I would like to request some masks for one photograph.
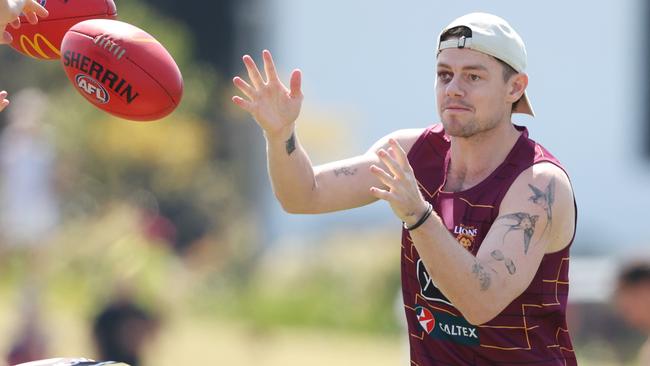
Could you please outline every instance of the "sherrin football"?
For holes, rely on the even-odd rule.
[[[39,3],[49,11],[49,16],[41,19],[34,25],[30,24],[24,16],[20,17],[21,26],[18,30],[8,25],[5,29],[14,37],[10,47],[24,54],[38,59],[51,60],[58,60],[60,56],[60,50],[61,42],[66,32],[74,25],[82,21],[92,19],[115,19],[117,15],[116,7],[113,0],[39,0]]]
[[[68,78],[80,94],[98,108],[118,117],[136,121],[148,121],[160,119],[171,113],[180,103],[183,91],[183,81],[181,73],[172,56],[154,37],[137,27],[122,21],[98,19],[84,21],[73,26],[65,35],[61,47],[61,61]]]

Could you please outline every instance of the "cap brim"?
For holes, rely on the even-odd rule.
[[[526,92],[524,94],[518,102],[516,106],[513,110],[512,113],[519,113],[528,114],[534,117],[535,115],[533,109]]]

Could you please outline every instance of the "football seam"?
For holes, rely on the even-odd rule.
[[[116,13],[100,13],[96,14],[92,14],[75,16],[60,18],[49,19],[47,18],[43,19],[39,19],[39,23],[45,23],[63,20],[66,20],[80,18],[92,17],[101,16],[115,16],[118,14]],[[31,23],[27,22],[23,22],[21,18],[21,27],[24,23],[24,25],[32,25]]]
[[[172,102],[176,108],[178,104],[174,99],[169,92],[160,82],[144,69],[139,65],[132,60],[127,56],[126,59],[131,63],[141,70],[162,89]],[[75,33],[86,37],[90,39],[94,39],[93,37],[87,34],[72,29],[67,32]],[[144,117],[157,114],[158,113],[148,113],[150,114],[136,115],[132,115],[135,117]]]

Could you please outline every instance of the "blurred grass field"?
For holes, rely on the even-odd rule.
[[[210,241],[196,254],[180,257],[164,245],[145,239],[138,224],[138,212],[132,206],[115,204],[97,219],[76,221],[63,228],[55,240],[35,250],[17,250],[3,253],[1,264],[3,275],[0,279],[0,330],[0,352],[7,353],[22,321],[23,299],[22,287],[27,283],[40,290],[40,319],[48,344],[48,354],[52,357],[97,357],[91,335],[91,321],[101,305],[122,288],[127,288],[138,302],[155,311],[161,319],[159,330],[147,348],[145,365],[214,364],[261,365],[325,364],[351,364],[396,365],[406,360],[407,348],[395,311],[395,300],[398,295],[399,251],[378,234],[357,235],[357,239],[344,241],[345,233],[329,236],[321,247],[311,246],[298,250],[279,249],[258,260],[254,266],[219,262],[219,242]]]

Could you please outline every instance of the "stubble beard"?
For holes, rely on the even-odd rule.
[[[455,117],[451,117],[446,119],[442,119],[442,122],[445,132],[448,136],[462,138],[470,138],[491,130],[497,127],[499,121],[493,121],[481,123],[475,119],[472,119],[467,121],[463,121]]]

